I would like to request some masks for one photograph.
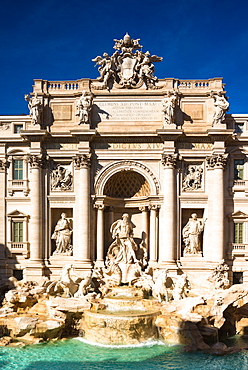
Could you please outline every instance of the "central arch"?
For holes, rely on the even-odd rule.
[[[147,180],[140,174],[134,171],[130,170],[131,171],[121,171],[113,175],[107,182],[104,188],[104,195],[114,198],[133,198],[149,196],[151,192],[150,186]]]
[[[154,195],[158,195],[160,187],[157,178],[149,168],[140,162],[132,161],[117,161],[119,162],[112,163],[103,168],[97,176],[95,182],[95,192],[96,196],[101,196],[105,195],[117,198],[128,198]]]

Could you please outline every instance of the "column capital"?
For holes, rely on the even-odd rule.
[[[91,164],[91,155],[90,153],[88,154],[78,154],[74,157],[73,158],[76,169],[86,168],[86,169],[90,168]]]
[[[105,209],[105,205],[103,204],[94,204],[94,206],[93,207],[98,210],[104,210]]]
[[[31,168],[37,168],[35,169],[43,168],[45,166],[47,159],[45,155],[41,154],[42,155],[37,155],[27,154],[24,159],[27,163],[29,163]]]
[[[163,152],[161,161],[164,168],[172,169],[175,169],[177,164],[178,156],[178,154],[168,154],[164,153]]]
[[[224,170],[227,163],[228,154],[212,154],[214,155],[208,156],[206,157],[207,167],[207,169],[212,170],[210,169],[215,169],[219,168]]]
[[[139,209],[141,212],[145,212],[148,211],[148,207],[146,206],[140,206]]]
[[[0,172],[5,172],[7,167],[8,167],[8,163],[6,159],[0,159]]]
[[[150,204],[148,208],[150,210],[155,210],[156,211],[161,208],[161,206],[157,204]]]

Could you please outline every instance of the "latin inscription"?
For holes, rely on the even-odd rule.
[[[144,149],[145,150],[153,149],[154,150],[159,149],[163,149],[163,143],[95,143],[94,146],[95,149],[99,149],[118,150],[140,150]],[[210,143],[179,143],[178,146],[179,149],[184,149],[203,150],[209,150],[213,149],[213,145]]]
[[[161,102],[149,102],[139,101],[137,102],[99,102],[93,106],[93,120],[106,122],[113,121],[162,121],[162,109]]]
[[[56,105],[54,104],[51,106],[52,108],[54,120],[59,120],[59,121],[63,120],[63,121],[67,120],[71,120],[72,118],[72,106],[70,105]]]
[[[201,104],[184,104],[183,107],[184,113],[185,113],[192,118],[190,119],[197,120],[203,120],[203,105]]]
[[[146,149],[144,150],[151,149],[163,149],[163,144],[161,143],[106,143],[98,143],[94,145],[95,149],[101,149],[120,150],[127,150],[125,149],[132,150],[139,150]]]
[[[213,144],[211,143],[192,143],[188,142],[190,143],[179,143],[178,146],[179,149],[188,149],[205,150],[209,150],[213,149]]]

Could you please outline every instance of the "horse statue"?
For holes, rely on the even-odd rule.
[[[60,280],[51,282],[47,287],[46,292],[51,295],[55,295],[59,294],[67,298],[73,297],[76,292],[78,289],[78,284],[75,283],[72,279],[70,275],[70,272],[72,268],[72,264],[67,264],[62,268]]]

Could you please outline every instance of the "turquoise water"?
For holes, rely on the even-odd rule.
[[[65,340],[67,341],[29,346],[21,348],[8,348],[4,347],[0,348],[0,370],[7,370],[92,370],[120,370],[124,369],[131,370],[172,370],[199,370],[248,370],[248,351],[245,350],[241,352],[227,356],[220,357],[197,353],[182,353],[180,346],[168,346],[161,344],[140,347],[116,348],[93,346],[76,339]],[[247,347],[247,342],[241,346]]]

